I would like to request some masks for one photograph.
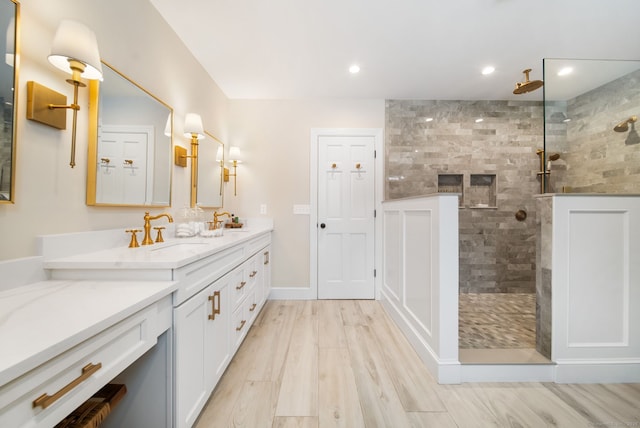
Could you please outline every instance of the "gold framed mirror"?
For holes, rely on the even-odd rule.
[[[166,207],[171,205],[173,112],[171,107],[107,63],[103,61],[103,83],[93,79],[89,83],[89,131],[86,204],[93,206],[141,206]]]
[[[205,138],[199,140],[198,157],[197,185],[191,189],[196,192],[196,204],[203,208],[219,208],[223,206],[223,177],[224,155],[224,143],[209,132],[205,131]]]
[[[14,203],[15,193],[17,120],[17,111],[19,63],[20,52],[19,47],[20,5],[17,0],[1,0],[0,5],[0,36],[2,40],[0,46],[5,47],[4,61],[0,61],[0,103],[2,110],[2,119],[0,123],[0,203]]]

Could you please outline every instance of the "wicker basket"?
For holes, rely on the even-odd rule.
[[[126,393],[126,386],[122,384],[108,384],[86,401],[59,423],[54,428],[97,428],[110,413],[113,408],[117,405]]]

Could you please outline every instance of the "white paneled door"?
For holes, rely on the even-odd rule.
[[[374,211],[375,207],[374,178],[374,160],[375,136],[331,135],[321,135],[318,139],[318,200],[317,204],[318,282],[318,299],[371,299],[375,298],[374,273]]]

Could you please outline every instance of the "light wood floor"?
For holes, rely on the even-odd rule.
[[[640,427],[640,384],[594,385],[564,385],[533,383],[437,385],[403,336],[376,301],[268,301],[203,411],[196,426],[200,428],[241,427],[305,428],[320,427],[388,427],[392,428],[415,427]]]

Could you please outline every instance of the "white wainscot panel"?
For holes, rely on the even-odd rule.
[[[629,279],[626,273],[629,271],[629,229],[628,224],[629,220],[627,211],[605,211],[569,210],[569,216],[568,281],[568,347],[595,347],[628,346],[629,322]]]
[[[432,213],[428,210],[423,211],[406,211],[404,225],[404,263],[405,261],[404,304],[406,309],[427,336],[431,337],[433,321],[432,294],[433,281],[432,274],[433,270],[432,249],[433,236],[432,227]]]
[[[397,300],[399,300],[400,292],[400,226],[400,218],[399,211],[384,211],[384,240],[385,244],[383,249],[384,253],[383,259],[384,261],[384,288]]]

